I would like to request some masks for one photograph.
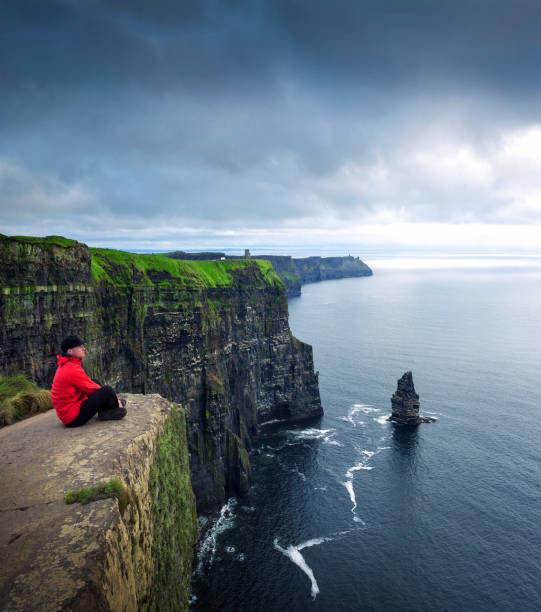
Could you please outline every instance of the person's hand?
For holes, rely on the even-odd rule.
[[[120,398],[116,398],[118,399],[118,406],[121,407],[122,407],[122,404]]]

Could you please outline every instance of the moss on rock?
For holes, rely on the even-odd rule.
[[[89,488],[82,488],[77,491],[71,491],[66,494],[65,499],[66,504],[78,503],[85,504],[102,499],[113,498],[117,498],[119,505],[119,511],[122,517],[127,506],[131,501],[131,496],[125,486],[118,479],[114,479]]]
[[[189,472],[184,411],[179,405],[173,405],[171,414],[158,441],[154,463],[151,472],[150,486],[153,529],[152,554],[154,561],[154,575],[148,609],[153,610],[186,610],[190,585],[191,565],[196,529],[195,501],[191,487]]]

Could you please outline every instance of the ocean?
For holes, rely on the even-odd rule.
[[[312,345],[325,416],[312,422],[294,425],[276,423],[263,426],[260,443],[252,454],[254,485],[251,496],[232,500],[215,516],[199,551],[192,584],[191,610],[283,612],[288,611],[532,611],[541,609],[541,258],[450,257],[437,259],[368,259],[375,276],[304,285],[301,297],[289,299],[290,325],[294,335]],[[387,422],[398,377],[411,369],[422,412],[438,421],[409,428]]]

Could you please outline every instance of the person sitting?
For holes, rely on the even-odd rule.
[[[118,398],[111,386],[102,386],[88,377],[82,366],[82,361],[86,354],[85,341],[74,335],[65,338],[61,344],[61,354],[57,355],[58,367],[54,377],[51,391],[52,399],[57,415],[66,427],[77,427],[83,425],[97,413],[100,420],[115,420],[122,419],[126,414],[125,401]]]

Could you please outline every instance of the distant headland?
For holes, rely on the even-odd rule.
[[[308,283],[345,278],[372,276],[373,272],[369,266],[362,261],[359,257],[345,256],[326,257],[314,256],[302,258],[294,258],[290,256],[257,254],[252,256],[247,249],[244,256],[233,256],[220,252],[189,253],[182,251],[177,251],[163,254],[174,259],[191,260],[218,260],[243,259],[252,257],[271,262],[274,269],[286,286],[287,297],[301,296],[301,286]]]

